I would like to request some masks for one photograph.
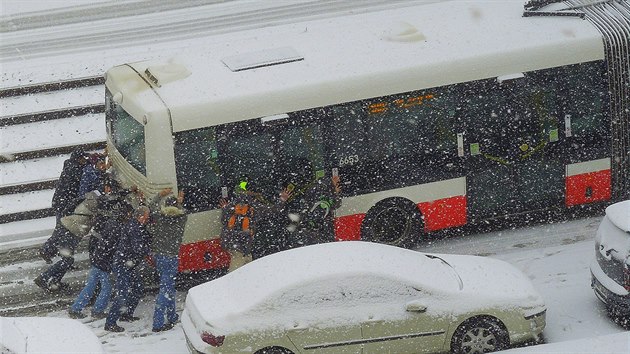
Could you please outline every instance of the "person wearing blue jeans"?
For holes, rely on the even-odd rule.
[[[69,310],[69,314],[71,318],[82,318],[87,317],[80,312],[85,308],[96,291],[97,285],[100,284],[100,291],[92,308],[92,312],[91,316],[96,319],[103,318],[105,317],[105,310],[109,302],[112,289],[110,278],[110,273],[102,270],[95,266],[92,266],[90,270],[86,284]]]
[[[86,284],[69,310],[68,313],[71,318],[83,318],[87,316],[80,312],[84,309],[91,298],[97,290],[97,285],[100,285],[100,291],[93,306],[91,316],[95,319],[105,318],[105,310],[109,301],[112,289],[110,278],[110,274],[112,270],[112,262],[117,242],[120,237],[123,224],[122,224],[117,215],[108,215],[100,213],[95,216],[95,224],[90,234],[89,247],[89,255],[91,267]]]
[[[174,257],[156,254],[154,258],[156,266],[160,279],[160,288],[156,300],[153,322],[153,329],[159,329],[163,330],[170,329],[177,322],[179,318],[176,312],[176,305],[175,298],[176,294],[175,283],[178,266],[178,258]]]
[[[121,332],[125,329],[116,324],[119,319],[123,321],[131,322],[139,319],[138,317],[134,317],[133,314],[144,292],[144,288],[142,280],[135,268],[136,267],[130,267],[124,263],[115,262],[113,268],[116,279],[114,293],[115,295],[105,323],[105,329],[114,332]]]
[[[184,232],[187,216],[182,207],[184,195],[181,189],[177,197],[171,194],[172,190],[168,188],[159,192],[150,202],[152,221],[150,225],[152,238],[151,248],[160,280],[159,292],[156,298],[153,321],[153,332],[165,331],[173,328],[178,319],[175,297],[176,293],[175,284],[179,260],[178,256]]]

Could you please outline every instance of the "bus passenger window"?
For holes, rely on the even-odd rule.
[[[420,121],[419,117],[423,112],[422,106],[416,106],[408,107],[400,102],[406,102],[409,98],[405,97],[394,100],[388,99],[387,109],[380,112],[371,112],[368,116],[368,124],[367,135],[370,146],[372,146],[372,158],[377,159],[381,159],[391,157],[399,157],[412,155],[424,150],[422,138],[420,131]]]
[[[536,146],[541,146],[549,142],[559,141],[558,122],[557,114],[553,99],[554,86],[547,85],[545,88],[534,88],[529,98],[530,100],[529,104],[533,115],[533,122],[536,126],[537,130],[536,135],[532,137],[532,143]]]
[[[324,170],[324,150],[322,136],[320,127],[313,125],[308,125],[303,127],[301,126],[290,128],[282,132],[280,140],[282,145],[283,160],[291,162],[298,161],[310,161],[314,170],[313,172]],[[298,166],[292,166],[286,168],[301,168]],[[316,176],[309,176],[313,178]],[[289,171],[283,171],[283,173]]]
[[[606,77],[604,66],[601,62],[592,63],[578,64],[565,68],[561,77],[563,81],[561,84],[565,92],[564,109],[564,113],[571,116],[571,130],[574,137],[583,138],[598,138],[606,135],[610,126],[606,117],[606,113],[605,101],[607,100],[608,88],[605,81]]]
[[[218,162],[218,155],[216,143],[215,129],[212,127],[196,130],[180,132],[175,134],[175,150],[174,148],[178,188],[185,190],[187,208],[195,210],[203,210],[211,207],[216,201],[215,195],[220,183],[219,178],[220,172]]]
[[[351,166],[364,160],[366,156],[364,121],[367,115],[361,104],[357,102],[333,107],[332,134],[335,137],[329,141],[333,160],[333,164],[340,167],[345,166]],[[351,159],[348,157],[356,157]]]
[[[224,176],[229,187],[235,185],[236,181],[243,176],[247,176],[250,181],[250,185],[251,189],[263,194],[266,199],[273,200],[277,191],[276,166],[277,159],[276,152],[276,140],[270,132],[259,131],[259,127],[253,125],[248,127],[241,125],[236,125],[231,128],[230,135],[225,144],[222,158],[225,162],[225,166]]]

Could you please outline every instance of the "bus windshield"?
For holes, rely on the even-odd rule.
[[[106,114],[109,125],[112,142],[121,155],[136,169],[146,176],[145,141],[145,137],[143,125],[130,116],[119,104],[115,103],[108,90],[106,97],[108,109]]]

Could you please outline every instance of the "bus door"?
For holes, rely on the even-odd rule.
[[[273,195],[276,183],[274,174],[278,151],[276,147],[275,138],[258,120],[229,124],[218,129],[218,147],[220,152],[222,176],[222,186],[224,193],[231,197],[239,183],[244,178],[248,180],[247,190],[260,194],[259,199],[268,201]]]
[[[223,157],[224,185],[234,187],[241,176],[247,176],[254,191],[262,193],[264,197],[270,201],[277,197],[280,190],[291,183],[297,188],[303,187],[315,178],[319,178],[326,174],[323,141],[322,131],[319,125],[316,113],[307,111],[274,116],[227,125],[223,128],[219,139],[221,148],[224,152]],[[310,171],[308,176],[303,176],[306,170]]]
[[[461,105],[458,119],[464,128],[458,138],[460,147],[459,154],[466,159],[468,172],[467,177],[468,208],[471,221],[560,205],[562,201],[564,183],[562,162],[551,155],[550,145],[559,140],[557,115],[554,113],[550,93],[528,82],[526,76],[507,81],[489,80],[484,82],[467,85]]]
[[[248,190],[260,194],[260,201],[267,204],[276,203],[280,191],[290,185],[295,197],[316,178],[320,178],[331,175],[325,172],[325,164],[322,132],[318,122],[320,117],[314,110],[280,115],[231,124],[222,127],[219,140],[223,158],[222,164],[223,184],[230,194],[242,176],[248,176]],[[257,231],[254,248],[256,257],[279,251],[286,247],[291,235],[286,235],[286,227],[289,222],[288,215],[273,215],[264,220],[257,222]],[[290,200],[288,205],[289,209],[294,201]]]

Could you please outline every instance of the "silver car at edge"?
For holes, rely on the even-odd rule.
[[[606,207],[606,213],[599,226],[595,240],[595,259],[591,264],[591,285],[596,295],[606,306],[610,314],[614,316],[630,316],[630,200],[626,200]]]
[[[259,259],[223,277],[189,289],[182,317],[182,323],[189,350],[194,353],[394,353],[455,352],[480,353],[504,349],[516,343],[540,340],[545,326],[546,305],[526,275],[508,263],[491,258],[456,255],[432,255],[386,245],[359,241],[347,241],[309,246],[282,252]]]

